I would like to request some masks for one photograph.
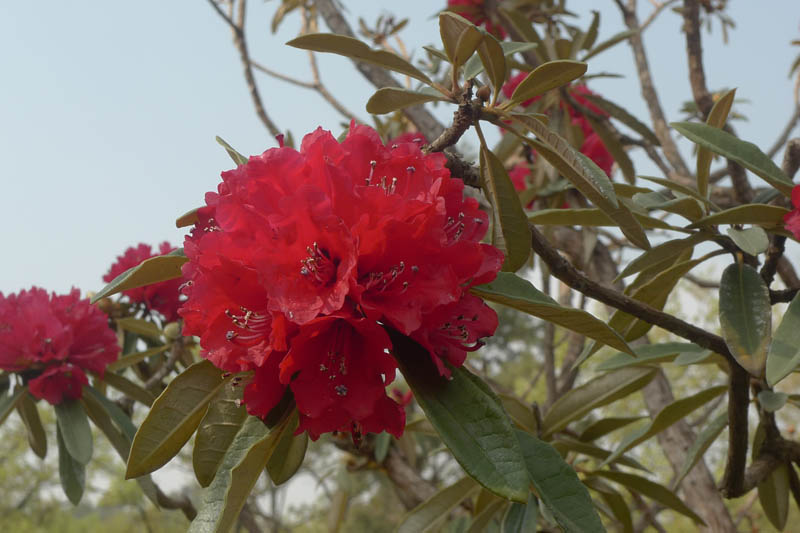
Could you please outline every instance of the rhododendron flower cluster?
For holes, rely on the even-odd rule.
[[[85,371],[90,371],[102,377],[106,366],[117,358],[119,350],[115,333],[110,329],[106,315],[86,299],[81,299],[77,288],[65,295],[48,294],[43,288],[34,288],[5,296],[0,292],[0,370],[22,373],[33,396],[44,399],[53,405],[79,398],[82,393],[82,388],[88,381]]]
[[[188,261],[184,267],[186,301],[181,310],[185,334],[199,336],[204,356],[226,372],[255,371],[244,391],[244,401],[250,413],[264,418],[290,387],[300,414],[299,432],[306,430],[314,440],[327,431],[350,431],[356,439],[362,432],[402,434],[405,422],[404,408],[386,394],[385,387],[395,378],[396,366],[387,327],[414,339],[428,350],[441,375],[449,375],[448,365],[462,365],[467,352],[480,347],[479,339],[495,333],[497,316],[481,299],[467,292],[471,286],[493,280],[502,263],[502,252],[480,241],[487,229],[488,219],[475,200],[463,196],[463,182],[450,176],[443,154],[423,154],[419,142],[392,142],[386,147],[372,128],[353,124],[341,144],[329,132],[319,129],[305,137],[299,151],[286,147],[270,149],[234,170],[224,172],[217,192],[206,193],[206,206],[198,210],[198,221],[183,245]]]
[[[181,279],[173,279],[123,291],[122,294],[128,298],[131,303],[143,304],[147,309],[159,312],[169,323],[179,318],[178,312],[179,304]],[[128,247],[124,253],[117,258],[103,278],[104,282],[110,282],[129,269],[137,266],[145,260],[155,256],[169,253],[176,248],[165,241],[159,245],[158,253],[153,253],[151,246],[146,244],[140,244],[135,247]]]
[[[800,184],[792,188],[791,199],[794,209],[788,213],[783,217],[785,229],[789,231],[794,235],[796,239],[800,239]]]
[[[572,106],[562,102],[561,107],[567,110],[572,125],[579,126],[583,135],[583,141],[578,150],[593,161],[610,177],[614,161],[613,157],[607,149],[584,115]],[[583,84],[576,84],[568,87],[568,93],[579,105],[588,109],[600,116],[609,117],[608,113],[599,108],[585,97],[594,93]],[[511,78],[502,88],[504,95],[509,99],[516,88],[525,78],[529,73],[521,72]],[[522,107],[527,107],[539,100],[541,95],[522,102]]]
[[[502,40],[506,37],[506,33],[502,27],[492,22],[490,14],[486,11],[486,7],[483,0],[448,0],[448,9],[453,12],[458,14],[471,22],[477,26],[484,26],[487,31]]]

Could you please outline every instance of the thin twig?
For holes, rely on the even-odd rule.
[[[800,120],[800,106],[795,106],[794,112],[778,138],[770,149],[768,150],[767,155],[771,158],[775,156],[780,149],[785,143],[791,133],[797,125]]]

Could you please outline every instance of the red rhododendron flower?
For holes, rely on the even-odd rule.
[[[579,151],[594,161],[606,174],[610,176],[614,161],[613,157],[602,142],[582,113],[570,105],[562,103],[561,107],[566,109],[570,117],[571,124],[580,127],[583,135],[583,142],[579,149]],[[575,84],[568,88],[569,95],[580,105],[601,116],[608,117],[608,113],[599,108],[587,99],[586,95],[595,94],[584,84]],[[508,80],[502,87],[502,91],[507,98],[511,98],[515,89],[525,78],[529,74],[525,72],[520,72]],[[522,102],[522,107],[527,107],[541,99],[541,95]]]
[[[223,173],[217,192],[206,194],[206,206],[198,211],[198,221],[183,246],[189,261],[184,267],[186,301],[179,313],[184,317],[184,334],[199,335],[204,357],[228,372],[255,371],[243,394],[249,413],[265,417],[290,387],[300,414],[299,431],[307,431],[314,440],[327,431],[348,431],[357,439],[362,432],[389,432],[399,437],[405,424],[405,410],[386,394],[386,386],[394,379],[396,367],[386,326],[416,339],[427,348],[442,374],[450,373],[444,362],[460,366],[467,352],[478,348],[480,338],[493,334],[497,324],[496,314],[478,298],[467,293],[471,286],[493,280],[503,261],[502,253],[481,241],[489,222],[475,199],[464,198],[462,181],[450,177],[443,154],[423,154],[419,137],[394,139],[386,146],[372,128],[353,124],[342,144],[322,128],[304,137],[299,151],[286,147],[271,149],[233,170]]]
[[[502,40],[506,37],[506,33],[503,28],[492,21],[484,6],[484,0],[448,0],[448,9],[462,16],[477,26],[483,25],[487,31]]]
[[[785,229],[789,231],[798,239],[800,239],[800,185],[796,185],[792,190],[791,198],[794,209],[783,217]]]
[[[141,287],[126,290],[121,293],[128,297],[131,302],[144,304],[147,309],[156,311],[163,315],[167,322],[172,322],[179,318],[178,314],[181,280],[178,278]],[[151,246],[146,244],[140,244],[135,247],[130,247],[121,255],[117,259],[103,277],[103,281],[110,282],[125,271],[138,265],[145,260],[155,256],[169,253],[176,249],[167,242],[162,242],[159,247],[158,253],[153,253]]]
[[[84,369],[102,376],[107,365],[118,357],[119,349],[115,333],[109,328],[106,315],[86,299],[81,299],[79,291],[75,288],[67,295],[48,294],[44,289],[34,288],[5,296],[0,292],[0,369],[11,372],[25,372],[27,376],[35,376],[28,382],[30,393],[55,405],[67,399],[75,399],[81,396],[82,387],[88,383]]]

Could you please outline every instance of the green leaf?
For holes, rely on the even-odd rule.
[[[775,332],[773,340],[769,348],[766,364],[766,379],[768,384],[771,388],[796,369],[800,363],[800,296],[796,295],[788,307]]]
[[[106,372],[115,372],[154,356],[164,352],[165,351],[170,348],[170,345],[160,345],[142,352],[132,353],[127,355],[109,364],[106,368]]]
[[[765,230],[757,226],[744,229],[728,228],[727,233],[729,236],[740,249],[749,254],[754,256],[766,251],[769,245],[769,238]]]
[[[241,154],[233,148],[225,141],[221,137],[217,136],[215,138],[216,142],[222,146],[226,151],[233,161],[237,166],[249,163],[248,162],[248,158]]]
[[[656,146],[660,145],[659,140],[648,126],[643,123],[625,109],[608,100],[596,94],[582,94],[581,96],[595,105],[639,134],[648,142]]]
[[[521,428],[532,433],[536,433],[538,425],[536,418],[531,407],[514,396],[505,394],[497,394],[504,408],[514,422]]]
[[[603,461],[607,459],[611,456],[612,452],[589,443],[573,439],[565,436],[561,436],[550,442],[563,456],[569,451],[574,452]],[[611,462],[648,472],[650,471],[639,462],[629,457],[622,456],[609,461]]]
[[[626,30],[616,34],[607,40],[600,43],[587,53],[581,60],[586,61],[590,58],[598,54],[627,39],[636,33],[637,33],[637,30]]]
[[[616,471],[611,471],[599,470],[592,473],[595,476],[599,476],[624,486],[669,508],[691,519],[698,524],[705,525],[704,521],[678,498],[674,493],[664,486],[637,475]]]
[[[640,175],[639,178],[648,181],[661,185],[678,194],[688,196],[696,200],[715,210],[719,210],[718,206],[709,200],[709,199],[702,196],[695,190],[668,179]]]
[[[505,253],[505,259],[503,265],[503,270],[513,272],[524,266],[531,252],[531,234],[525,214],[517,193],[502,163],[489,149],[481,145],[481,172],[486,191],[492,204],[495,223],[493,227],[493,235],[498,237],[495,244]],[[501,235],[495,231],[498,225],[501,231]]]
[[[654,247],[646,251],[629,263],[617,277],[616,280],[622,279],[631,275],[638,273],[647,268],[670,258],[674,257],[690,248],[713,237],[711,234],[702,232],[691,235],[683,239],[676,239],[665,242]]]
[[[722,413],[711,421],[696,437],[692,444],[686,452],[686,459],[677,476],[672,482],[672,487],[678,487],[683,479],[703,456],[705,452],[717,438],[728,423],[728,413]]]
[[[623,533],[634,533],[633,523],[630,510],[627,503],[622,495],[612,487],[601,479],[595,478],[584,479],[584,483],[591,489],[598,492],[608,506],[612,514],[621,524]]]
[[[707,119],[707,125],[717,128],[722,128],[726,121],[731,108],[734,101],[736,89],[732,89],[723,94],[714,104]],[[703,147],[699,147],[697,154],[697,188],[700,195],[707,197],[709,193],[708,182],[712,157],[711,151]]]
[[[474,518],[472,523],[466,533],[481,533],[485,532],[490,523],[493,518],[502,508],[509,503],[501,499],[497,499],[488,505],[476,516]]]
[[[417,401],[431,423],[437,430],[442,440],[465,471],[483,486],[502,497],[522,502],[527,501],[528,485],[524,460],[509,419],[496,395],[485,383],[462,367],[453,369],[450,380],[440,376],[433,363],[427,350],[406,336],[390,331],[394,352],[399,366]]]
[[[23,393],[27,392],[27,387],[16,387],[12,394],[2,394],[0,397],[0,423],[1,425],[17,405]]]
[[[443,488],[427,500],[408,512],[402,520],[395,533],[422,533],[430,531],[443,519],[462,501],[472,496],[478,489],[476,482],[471,477],[464,477],[450,486]]]
[[[681,122],[676,122],[669,124],[687,138],[700,146],[734,161],[753,172],[788,197],[791,196],[792,182],[778,166],[754,144],[740,139],[718,128],[703,123]]]
[[[204,491],[197,515],[190,525],[188,533],[225,533],[232,529],[253,487],[264,469],[280,438],[291,421],[291,417],[285,418],[282,423],[270,430],[264,424],[258,417],[250,416],[241,427],[230,447],[213,481]]]
[[[514,274],[500,272],[495,280],[487,284],[471,288],[472,293],[487,300],[514,308],[581,334],[622,351],[633,352],[620,336],[606,324],[585,311],[572,308],[563,307],[548,296],[538,290],[528,281]]]
[[[542,421],[542,436],[548,436],[565,428],[571,421],[581,418],[594,409],[611,403],[632,393],[647,385],[655,375],[656,370],[651,368],[626,368],[614,372],[606,373],[594,378],[585,384],[571,390],[554,402]]]
[[[587,489],[581,482],[572,467],[564,461],[558,452],[550,445],[520,430],[516,432],[522,448],[531,482],[542,501],[551,512],[558,523],[567,533],[605,532]]]
[[[642,366],[672,361],[679,355],[683,353],[706,353],[706,350],[692,343],[666,342],[667,343],[653,344],[638,346],[635,350],[635,358],[626,353],[620,352],[610,357],[602,363],[597,366],[595,370],[604,371],[615,370],[621,368],[633,366]]]
[[[222,377],[222,372],[206,359],[193,365],[172,380],[155,401],[133,440],[126,473],[126,480],[152,472],[167,463],[173,456],[177,454],[199,425],[207,409],[209,403],[226,382]]]
[[[774,412],[782,408],[786,403],[789,397],[788,393],[769,391],[771,390],[764,390],[759,392],[757,396],[760,405],[766,412]]]
[[[523,42],[504,41],[500,43],[507,60],[516,53],[531,50],[537,47],[536,43]],[[466,80],[472,79],[485,70],[479,56],[474,55],[464,64],[463,78]],[[501,159],[505,160],[502,156]]]
[[[747,204],[732,208],[710,215],[695,222],[687,227],[689,229],[713,225],[730,224],[755,224],[768,227],[776,227],[782,225],[784,216],[790,210],[777,206],[762,204]]]
[[[247,412],[245,406],[241,404],[242,392],[242,387],[234,387],[229,383],[220,388],[208,404],[208,408],[199,425],[194,443],[192,459],[193,469],[197,480],[202,487],[207,487],[212,481],[227,451],[247,416]]]
[[[634,195],[633,200],[644,207],[649,210],[660,210],[677,214],[693,222],[694,222],[704,217],[705,211],[701,204],[693,198],[689,197],[670,198],[660,202],[643,202],[643,195]],[[651,194],[661,196],[660,192]]]
[[[536,533],[538,513],[538,501],[534,495],[530,494],[527,504],[512,502],[504,516],[501,527],[501,533]]]
[[[602,437],[614,431],[644,418],[643,416],[634,416],[630,417],[614,417],[602,418],[588,426],[582,431],[578,438],[582,441],[593,441]]]
[[[106,372],[103,376],[103,382],[108,385],[123,393],[127,396],[149,407],[150,407],[155,399],[155,395],[150,391],[131,381],[119,374],[114,372]]]
[[[636,179],[636,174],[634,166],[624,147],[621,143],[617,134],[606,120],[596,120],[589,115],[585,115],[584,117],[598,136],[619,167],[622,174],[628,183],[633,184]]]
[[[592,10],[592,21],[589,27],[583,37],[581,45],[581,49],[591,49],[595,42],[598,36],[599,32],[600,15],[599,11]]]
[[[198,212],[200,208],[194,208],[179,217],[176,221],[176,227],[179,228],[190,226],[195,224],[198,220]]]
[[[92,436],[86,412],[78,400],[68,400],[54,406],[57,419],[57,423],[67,450],[73,459],[82,465],[86,465],[91,459],[93,452]]]
[[[95,304],[100,299],[126,290],[180,277],[182,276],[181,266],[188,261],[181,248],[168,254],[152,257],[129,269],[118,276],[97,293],[90,301]]]
[[[406,60],[396,54],[382,50],[372,50],[368,45],[357,39],[342,35],[327,33],[315,33],[300,36],[286,43],[289,46],[302,49],[335,54],[344,56],[354,60],[374,64],[387,69],[401,73],[421,81],[428,85],[432,85],[431,80],[423,73]]]
[[[771,338],[771,308],[768,289],[758,272],[748,265],[734,263],[725,269],[721,278],[719,294],[719,317],[722,336],[736,361],[753,376],[760,378],[763,374]]]
[[[374,447],[374,453],[375,461],[380,464],[384,461],[388,453],[392,438],[391,434],[384,431],[375,436]]]
[[[483,38],[481,31],[471,22],[455,13],[445,11],[439,14],[439,21],[440,33],[445,51],[451,62],[455,71],[471,57]]]
[[[448,101],[443,95],[415,91],[401,88],[385,87],[380,89],[370,97],[366,105],[366,109],[369,113],[376,114],[384,114],[393,112],[406,107],[432,101]]]
[[[542,94],[550,90],[567,84],[583,75],[587,69],[587,63],[571,60],[556,60],[541,64],[526,76],[515,89],[509,101],[502,106],[506,109],[512,109],[521,103],[529,99]]]
[[[555,208],[538,210],[528,216],[528,222],[539,225],[557,225],[590,227],[603,226],[619,226],[616,222],[602,210],[595,208]],[[654,228],[680,231],[680,228],[675,228],[660,219],[637,213],[633,213],[634,216],[643,227],[649,229]]]
[[[789,507],[789,475],[786,464],[781,464],[774,470],[769,475],[765,480],[758,484],[758,496],[763,510],[772,525],[779,531],[783,531],[787,523]],[[788,468],[794,468],[789,463]]]
[[[274,451],[267,464],[267,471],[274,484],[278,486],[289,480],[299,469],[302,465],[307,450],[308,442],[308,432],[304,432],[298,435],[293,435],[298,423],[293,423],[281,437]]]
[[[492,34],[484,33],[481,41],[477,49],[481,61],[488,77],[493,87],[493,94],[492,103],[496,102],[499,93],[505,81],[507,74],[507,68],[505,56],[503,49],[498,40]]]
[[[35,402],[30,394],[26,393],[21,396],[16,406],[19,414],[25,426],[28,441],[31,448],[38,457],[44,459],[47,451],[47,444],[46,435]]]
[[[59,452],[59,474],[62,488],[69,501],[74,505],[78,505],[84,492],[85,482],[85,464],[74,459],[68,450],[62,434],[61,426],[57,426],[57,440]]]
[[[599,467],[608,464],[630,449],[647,440],[679,421],[695,410],[727,391],[727,386],[722,385],[703,390],[697,394],[677,400],[664,407],[655,417],[652,422],[625,436],[620,444],[614,451]]]
[[[583,194],[593,203],[619,224],[621,230],[632,243],[644,249],[649,249],[650,245],[644,230],[625,205],[618,202],[612,185],[607,175],[590,159],[576,150],[564,139],[546,127],[542,122],[520,114],[511,114],[513,119],[534,133],[539,140],[531,139],[522,135],[512,127],[503,126],[535,149]]]
[[[154,340],[158,340],[162,337],[163,333],[154,323],[141,319],[133,317],[117,318],[116,321],[117,325],[124,330],[138,335],[147,337]]]

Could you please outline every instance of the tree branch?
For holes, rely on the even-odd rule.
[[[705,121],[713,106],[713,99],[707,87],[702,56],[702,49],[699,16],[699,5],[697,0],[684,0],[684,7],[682,11],[684,22],[684,30],[686,37],[686,44],[689,73],[689,80],[695,102]]]

